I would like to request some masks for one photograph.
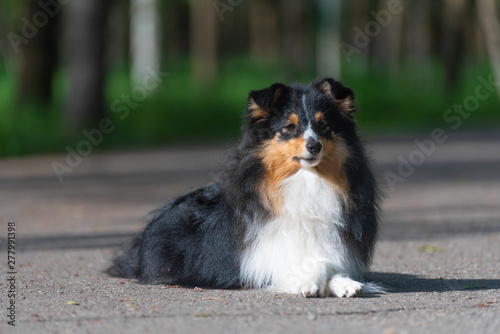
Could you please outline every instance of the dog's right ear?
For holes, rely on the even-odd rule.
[[[320,91],[328,97],[333,100],[336,105],[340,108],[340,110],[350,115],[352,113],[356,111],[354,105],[354,94],[352,89],[345,87],[340,81],[336,81],[331,78],[327,78],[323,80],[314,84],[314,87]]]
[[[278,100],[283,96],[287,89],[286,85],[279,83],[275,83],[269,87],[261,90],[253,90],[249,93],[248,102],[248,109],[249,117],[258,123],[268,118],[272,110],[275,106]]]

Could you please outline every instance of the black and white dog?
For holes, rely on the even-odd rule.
[[[121,256],[117,258],[109,271],[111,275],[137,279],[144,283],[160,283],[221,288],[252,287],[312,296],[328,296],[351,297],[366,292],[382,292],[374,283],[363,283],[365,273],[371,261],[377,234],[379,199],[376,181],[362,144],[356,132],[356,125],[352,115],[354,111],[354,93],[332,78],[304,85],[285,85],[278,83],[265,89],[249,92],[248,109],[241,139],[230,155],[225,179],[175,199],[159,210],[144,231]]]

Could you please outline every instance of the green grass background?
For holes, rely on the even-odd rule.
[[[222,62],[217,79],[210,88],[199,87],[192,78],[189,63],[181,61],[164,64],[162,71],[169,73],[158,88],[135,108],[131,108],[129,116],[122,120],[110,110],[111,103],[123,95],[131,93],[130,80],[126,66],[115,66],[109,70],[106,84],[107,116],[112,119],[115,129],[112,133],[105,135],[103,143],[96,150],[155,147],[168,144],[223,142],[235,140],[238,136],[249,90],[264,88],[275,82],[289,83],[286,69],[278,64],[257,64],[245,59],[235,59]],[[461,104],[467,96],[474,94],[479,75],[487,78],[493,72],[487,62],[466,64],[463,68],[456,88],[451,93],[444,88],[444,69],[439,64],[410,62],[401,66],[397,71],[382,68],[370,69],[363,63],[344,65],[341,78],[345,85],[351,87],[356,95],[357,112],[355,116],[364,134],[389,134],[413,132],[427,132],[437,127],[446,127],[442,114],[456,103]],[[71,133],[64,121],[64,109],[67,92],[67,76],[63,68],[58,72],[54,85],[54,101],[50,106],[30,101],[20,101],[15,95],[16,79],[9,67],[0,60],[0,156],[12,156],[53,152],[64,152],[67,145],[74,147],[84,137],[81,132]],[[462,125],[459,130],[492,128],[500,126],[500,99],[493,93],[487,100],[481,101],[480,105]],[[294,81],[305,83],[316,78],[313,74],[306,74]]]

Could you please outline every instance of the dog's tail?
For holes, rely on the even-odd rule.
[[[107,274],[114,277],[128,278],[132,279],[135,278],[139,278],[140,274],[139,259],[139,245],[141,241],[139,237],[132,240],[128,245],[124,245],[124,249],[123,254],[114,258],[113,263],[106,271]]]
[[[383,294],[387,293],[388,289],[385,287],[377,283],[371,282],[366,282],[363,284],[362,293],[363,294]]]

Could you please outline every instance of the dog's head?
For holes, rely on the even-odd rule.
[[[302,168],[310,168],[314,169],[337,185],[347,187],[342,167],[349,157],[349,142],[355,135],[356,126],[352,114],[354,110],[354,95],[351,89],[345,87],[339,82],[329,78],[321,81],[315,81],[307,85],[296,85],[288,86],[278,83],[264,89],[250,92],[248,100],[248,109],[245,129],[247,140],[253,142],[253,146],[258,148],[258,155],[262,160],[274,184],[278,185],[283,179],[295,173]]]
[[[332,158],[336,154],[344,155],[346,140],[354,134],[355,124],[351,114],[355,111],[354,106],[354,95],[351,89],[345,87],[339,82],[332,79],[325,79],[321,81],[313,82],[306,86],[299,85],[289,86],[277,83],[265,89],[250,92],[247,119],[247,130],[262,149],[263,159],[268,154],[282,161],[298,168],[303,167],[317,167],[323,160]]]

